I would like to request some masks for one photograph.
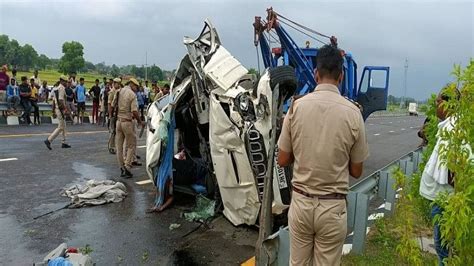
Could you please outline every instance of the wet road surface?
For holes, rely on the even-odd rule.
[[[42,142],[54,128],[53,124],[35,127],[0,127],[0,265],[29,265],[42,259],[48,252],[64,241],[70,246],[81,247],[89,244],[92,249],[91,257],[99,265],[221,265],[238,264],[253,255],[257,232],[255,228],[233,226],[223,217],[218,218],[208,227],[185,221],[181,216],[184,211],[191,209],[195,198],[179,194],[175,197],[177,201],[171,209],[159,214],[147,214],[146,209],[152,205],[154,197],[152,184],[139,185],[134,182],[148,179],[143,166],[132,169],[135,178],[125,180],[118,178],[119,172],[115,155],[110,155],[106,149],[108,134],[105,128],[89,125],[67,127],[74,133],[68,134],[68,143],[72,145],[72,149],[60,149],[60,141],[56,140],[50,152]],[[375,117],[367,119],[366,126],[371,155],[364,167],[364,177],[417,147],[420,141],[415,134],[423,121],[423,117]],[[126,183],[129,195],[123,202],[77,209],[64,209],[35,220],[34,217],[65,206],[70,200],[59,195],[62,189],[74,184],[82,183],[88,179],[112,179]],[[138,154],[145,160],[144,138],[138,142]],[[177,222],[180,227],[171,231],[169,225]],[[198,227],[195,233],[182,237]]]

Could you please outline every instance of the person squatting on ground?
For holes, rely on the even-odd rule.
[[[98,124],[99,122],[99,111],[100,99],[101,89],[99,85],[99,79],[97,79],[95,80],[95,84],[89,91],[89,93],[92,98],[93,105],[92,108],[92,124]]]
[[[35,82],[35,79],[33,78],[30,79],[30,84],[31,94],[29,99],[34,112],[34,124],[39,126],[40,122],[39,110],[38,101],[39,99],[38,86]]]
[[[129,83],[129,85],[116,92],[112,104],[117,112],[116,133],[116,148],[117,158],[121,172],[121,177],[129,178],[134,177],[130,171],[135,154],[136,142],[136,136],[133,127],[134,126],[133,119],[137,120],[139,126],[144,127],[145,123],[142,121],[138,112],[136,93],[139,87],[139,83],[136,79],[132,78]],[[126,158],[124,161],[124,141],[126,141],[126,152],[125,154]]]
[[[334,46],[326,45],[318,50],[316,75],[317,86],[313,92],[293,101],[289,110],[284,119],[282,130],[278,143],[278,165],[287,166],[293,163],[293,192],[288,217],[290,236],[290,265],[340,265],[343,245],[346,237],[347,231],[346,196],[348,192],[349,174],[356,178],[361,177],[363,162],[368,156],[368,145],[366,139],[364,122],[359,108],[355,105],[341,96],[338,87],[343,79],[343,59],[339,50]]]
[[[66,133],[65,112],[67,111],[66,102],[66,98],[65,85],[67,84],[68,80],[66,76],[62,75],[60,78],[60,82],[57,88],[54,92],[53,103],[53,118],[58,118],[58,126],[48,138],[44,142],[47,148],[51,151],[51,144],[58,135],[62,132],[62,148],[70,148],[71,146],[66,143]]]
[[[451,88],[448,86],[441,90],[436,99],[436,114],[440,121],[438,124],[438,130],[436,143],[432,153],[425,167],[421,178],[419,191],[421,196],[432,202],[442,193],[450,193],[454,191],[455,174],[448,169],[440,156],[440,147],[449,144],[446,140],[442,140],[440,135],[442,131],[451,131],[454,127],[456,120],[455,113],[444,104],[454,101],[458,101],[460,97],[460,92],[455,88]],[[449,256],[449,251],[447,246],[442,244],[440,223],[435,220],[434,225],[434,235],[433,233],[435,247],[439,260],[439,265],[444,265],[443,260]],[[435,219],[436,215],[443,215],[443,211],[437,204],[433,203],[431,213],[432,218]]]
[[[81,77],[79,83],[76,87],[75,96],[76,96],[77,108],[77,122],[81,124],[82,126],[84,116],[86,100],[86,88],[84,84],[84,78]]]

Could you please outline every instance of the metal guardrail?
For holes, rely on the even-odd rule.
[[[395,186],[395,180],[392,175],[395,168],[400,167],[401,171],[410,178],[418,168],[422,158],[422,148],[417,149],[408,153],[377,171],[362,180],[351,186],[347,199],[348,204],[347,208],[348,232],[353,232],[352,251],[358,255],[364,252],[367,233],[369,210],[369,205],[370,201],[376,198],[384,199],[385,205],[385,209],[384,213],[388,216],[392,216],[394,214],[396,199],[397,188]],[[268,260],[268,265],[288,265],[289,259],[289,236],[288,225],[266,239],[263,244],[264,249]]]
[[[38,102],[39,111],[51,111],[52,109],[52,104],[44,102],[40,102],[39,104]],[[8,109],[8,103],[4,102],[0,102],[0,111],[7,111]],[[90,102],[86,102],[86,110],[88,109],[92,109],[92,103]],[[23,106],[19,105],[17,106],[17,110],[23,110]]]

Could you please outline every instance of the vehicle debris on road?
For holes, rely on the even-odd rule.
[[[67,207],[72,208],[78,208],[86,206],[90,206],[101,205],[108,203],[115,202],[121,202],[127,195],[127,189],[123,183],[110,180],[94,180],[92,179],[87,181],[84,185],[74,185],[68,188],[61,192],[61,195],[71,198],[71,204]]]

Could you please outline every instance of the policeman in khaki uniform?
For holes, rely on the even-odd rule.
[[[342,66],[343,60],[341,53],[335,46],[326,45],[318,50],[317,61],[316,80],[318,84],[314,91],[294,101],[284,120],[281,134],[278,143],[279,150],[277,163],[281,166],[287,166],[293,163],[294,174],[292,179],[293,191],[288,217],[290,233],[290,265],[340,265],[343,245],[347,232],[346,198],[349,182],[349,174],[356,178],[360,177],[362,173],[363,162],[368,156],[368,147],[366,139],[364,122],[359,108],[341,96],[338,87],[343,78]]]
[[[134,177],[130,171],[135,154],[136,142],[136,137],[135,133],[133,119],[137,119],[138,125],[144,127],[145,123],[141,121],[138,109],[136,93],[139,87],[139,82],[133,78],[129,82],[129,86],[126,86],[115,93],[112,105],[117,105],[117,111],[116,134],[115,142],[116,146],[116,152],[121,171],[121,177],[129,178]],[[124,142],[126,142],[125,157],[125,161],[124,158]]]
[[[53,92],[53,117],[57,117],[58,121],[58,126],[48,138],[44,142],[47,148],[51,151],[51,144],[58,135],[62,132],[62,148],[70,148],[71,146],[66,143],[66,129],[65,116],[65,112],[67,112],[66,102],[66,98],[65,85],[67,84],[68,78],[62,74],[60,78],[60,83],[56,91]]]
[[[113,81],[113,85],[110,90],[109,92],[107,105],[109,117],[110,124],[109,127],[109,133],[110,131],[111,135],[114,130],[115,132],[116,120],[112,119],[113,114],[114,116],[118,115],[113,113],[112,103],[114,99],[114,97],[117,91],[119,91],[122,85],[121,84],[121,79],[119,78],[114,78]],[[113,154],[115,153],[115,137],[111,136],[109,148],[109,152]]]

